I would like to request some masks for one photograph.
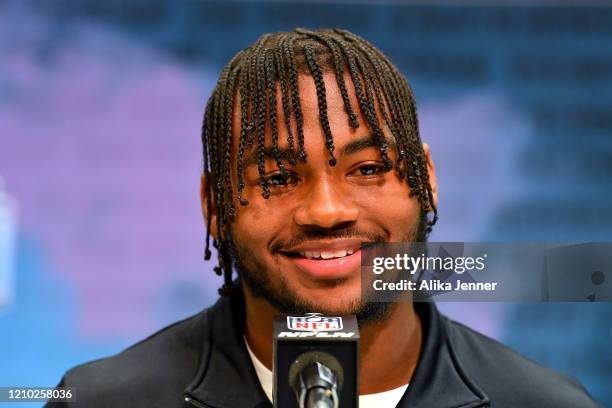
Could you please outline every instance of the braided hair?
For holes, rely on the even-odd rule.
[[[255,146],[263,198],[267,199],[270,194],[265,178],[264,137],[267,117],[271,127],[273,156],[283,176],[285,169],[278,150],[278,125],[285,125],[289,150],[297,149],[297,159],[306,163],[307,157],[304,147],[303,118],[298,90],[298,74],[310,75],[315,83],[319,112],[319,119],[332,167],[336,164],[334,142],[328,119],[326,95],[323,72],[334,72],[350,127],[359,127],[356,111],[361,113],[379,148],[386,170],[394,167],[401,180],[405,178],[410,188],[410,196],[416,196],[425,212],[432,211],[433,216],[427,223],[428,233],[438,218],[429,179],[426,158],[421,144],[414,96],[406,79],[381,51],[360,37],[346,30],[334,29],[309,30],[299,28],[292,31],[266,34],[249,47],[242,50],[225,66],[206,106],[201,134],[203,150],[206,206],[208,211],[206,242],[204,259],[210,259],[210,229],[216,227],[216,239],[212,242],[218,253],[218,265],[213,269],[225,279],[219,291],[222,295],[228,294],[232,284],[231,236],[228,227],[236,212],[236,200],[242,207],[249,204],[242,196],[244,187],[243,160],[246,146]],[[231,163],[233,102],[238,93],[241,114],[237,158],[236,163]],[[397,145],[398,155],[396,162],[392,163],[387,153],[388,147],[382,128],[388,128]],[[347,69],[359,104],[355,107],[351,105],[344,74]],[[283,118],[277,118],[276,83],[280,85]],[[235,197],[232,188],[230,166],[236,166],[237,188]],[[217,213],[216,226],[211,226],[211,204],[213,200]],[[381,109],[383,123],[377,118],[376,105]],[[295,135],[291,126],[291,115],[296,123]],[[295,165],[295,160],[291,154],[288,161]]]

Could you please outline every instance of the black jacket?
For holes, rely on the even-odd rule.
[[[271,406],[260,385],[243,340],[242,329],[244,322],[244,301],[241,290],[236,290],[231,296],[222,298],[213,306],[194,316],[171,325],[115,356],[91,362],[69,370],[59,385],[75,387],[76,403],[65,404],[49,403],[47,407],[88,408],[107,407],[262,408]],[[423,347],[416,370],[398,407],[423,408],[474,408],[478,407],[559,408],[598,407],[579,383],[574,380],[536,364],[497,342],[441,315],[433,303],[415,303],[415,308],[423,325]]]

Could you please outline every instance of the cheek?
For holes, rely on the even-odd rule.
[[[232,227],[236,239],[249,247],[255,247],[262,248],[268,245],[278,234],[279,229],[284,225],[278,225],[280,220],[287,219],[281,216],[278,208],[272,208],[268,205],[264,205],[258,201],[265,200],[261,197],[254,199],[249,196],[249,204],[244,207],[237,203],[237,210],[236,217]]]
[[[384,185],[366,192],[361,193],[355,196],[356,203],[362,210],[362,214],[364,218],[381,224],[390,231],[398,230],[403,232],[408,227],[412,226],[417,222],[420,211],[420,204],[416,197],[409,197],[409,188],[407,183],[397,180],[387,181]]]

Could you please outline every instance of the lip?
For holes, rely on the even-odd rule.
[[[298,270],[304,273],[314,280],[326,280],[341,279],[349,277],[357,270],[360,271],[361,261],[361,249],[357,249],[354,253],[340,258],[322,259],[310,259],[299,257],[295,257],[285,256],[285,258],[296,266]],[[328,249],[329,247],[324,247]]]
[[[286,253],[291,252],[317,251],[321,252],[324,251],[331,251],[339,249],[345,249],[350,248],[355,249],[359,249],[363,241],[358,239],[337,239],[330,241],[320,240],[309,242],[304,243],[290,248],[284,249],[281,251]]]

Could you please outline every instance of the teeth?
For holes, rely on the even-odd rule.
[[[302,253],[305,258],[311,259],[320,257],[320,252],[314,251],[306,251]]]
[[[343,257],[347,255],[347,251],[343,249],[341,249],[334,252],[334,257]]]
[[[324,259],[330,259],[334,257],[334,252],[321,251],[321,257]]]
[[[344,257],[348,255],[352,255],[357,249],[352,248],[350,249],[341,249],[330,251],[306,251],[300,252],[300,256],[304,258],[311,259],[318,259],[316,258],[328,259]]]

